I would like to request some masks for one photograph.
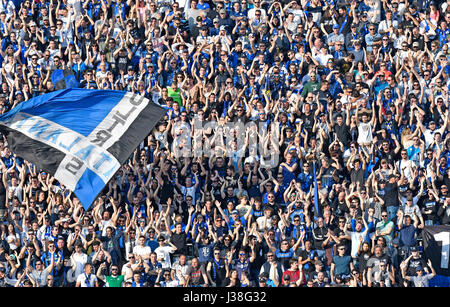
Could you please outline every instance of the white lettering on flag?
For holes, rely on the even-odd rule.
[[[118,160],[104,148],[92,143],[88,138],[76,132],[42,117],[18,112],[10,122],[9,127],[20,132],[34,140],[39,141],[57,149],[67,155],[63,160],[55,174],[55,178],[59,179],[64,178],[66,182],[68,177],[72,177],[66,187],[73,190],[77,182],[87,168],[96,173],[105,183],[110,179],[105,175],[109,174],[111,169],[117,169],[121,166]]]
[[[125,133],[144,108],[148,105],[149,100],[142,96],[127,92],[123,97],[110,112],[90,134],[88,138],[94,143],[106,149],[110,147],[119,140],[121,136]]]

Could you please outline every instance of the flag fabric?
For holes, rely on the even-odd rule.
[[[315,211],[315,215],[316,217],[320,217],[319,204],[319,196],[317,182],[316,166],[316,162],[314,162],[313,165],[314,183],[314,199]]]
[[[431,260],[433,267],[438,275],[445,276],[450,276],[449,260],[450,238],[450,226],[446,225],[441,225],[437,226],[430,226],[424,227],[422,232],[423,242],[423,248],[426,258]]]
[[[59,90],[67,88],[76,88],[80,87],[80,83],[77,80],[75,76],[73,71],[71,69],[67,69],[63,70],[61,69],[57,69],[52,72],[51,76],[51,80],[56,90]]]
[[[40,168],[55,176],[58,181],[73,191],[83,205],[86,210],[119,168],[130,156],[135,149],[150,132],[164,114],[165,110],[142,96],[128,92],[107,90],[94,90],[73,88],[53,92],[48,94],[38,96],[20,104],[9,112],[0,116],[0,129],[6,136],[10,149],[19,156],[35,164]]]

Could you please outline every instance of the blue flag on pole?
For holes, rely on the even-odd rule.
[[[314,202],[316,214],[314,214],[318,217],[320,216],[319,205],[319,196],[317,182],[316,166],[316,162],[314,162],[313,165],[314,183]]]
[[[66,89],[35,97],[20,104],[9,112],[0,117],[0,128],[7,138],[9,146],[13,152],[51,174],[62,184],[73,191],[83,205],[86,210],[115,173],[128,158],[135,149],[150,132],[164,114],[165,110],[142,96],[128,92],[107,90],[93,90],[73,88]]]

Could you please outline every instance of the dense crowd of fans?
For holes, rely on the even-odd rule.
[[[3,113],[33,97],[53,91],[52,72],[56,69],[72,69],[82,88],[123,90],[138,93],[166,108],[168,112],[87,211],[73,194],[49,174],[11,152],[5,138],[1,145],[0,228],[0,286],[25,287],[81,286],[138,287],[323,287],[327,286],[376,287],[424,287],[435,274],[432,264],[424,259],[420,233],[426,225],[450,225],[448,104],[449,100],[449,37],[450,7],[448,2],[390,0],[232,1],[112,0],[24,1],[0,0],[1,71],[0,105]],[[196,149],[213,148],[198,155]],[[243,129],[232,128],[243,123]]]

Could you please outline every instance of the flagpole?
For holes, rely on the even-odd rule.
[[[316,158],[313,162],[314,183],[314,199],[315,211],[315,215],[317,218],[321,216],[321,214],[319,208],[319,196],[317,183],[316,166],[316,160],[317,162]]]

